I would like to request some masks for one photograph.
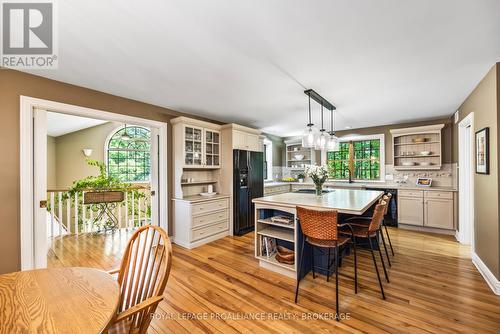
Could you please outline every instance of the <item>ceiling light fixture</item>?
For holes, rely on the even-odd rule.
[[[311,95],[307,93],[306,93],[308,96],[309,104],[308,108],[309,122],[307,126],[302,135],[302,146],[305,148],[313,148],[315,145],[316,138],[317,134],[317,130],[311,120]]]
[[[334,124],[335,114],[333,110],[331,110],[331,116],[330,118],[331,122],[331,126],[329,134],[330,136],[328,141],[327,146],[328,151],[338,151],[339,149],[339,143],[338,138],[339,137],[335,136],[335,128]]]
[[[304,94],[308,95],[309,101],[309,122],[302,136],[302,146],[308,148],[314,148],[317,150],[325,150],[329,148],[330,143],[332,139],[336,140],[334,133],[333,119],[332,124],[331,131],[327,134],[324,126],[323,109],[325,108],[333,112],[337,108],[312,89],[304,90]],[[321,105],[321,129],[318,134],[318,129],[313,127],[311,120],[311,98],[319,104]],[[335,142],[331,145],[335,145]]]
[[[127,126],[125,123],[124,132],[121,136],[121,139],[127,141],[132,139],[132,137],[128,134],[127,130]]]

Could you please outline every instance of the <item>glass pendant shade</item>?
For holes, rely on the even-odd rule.
[[[317,137],[315,145],[315,149],[318,150],[322,150],[326,149],[326,147],[328,139],[326,134],[325,134],[323,130]]]
[[[304,131],[302,135],[302,146],[306,148],[311,148],[315,147],[316,139],[317,139],[318,131],[314,126],[308,126]]]
[[[339,145],[338,138],[334,135],[330,135],[330,137],[328,140],[327,147],[328,151],[338,151],[339,149]]]

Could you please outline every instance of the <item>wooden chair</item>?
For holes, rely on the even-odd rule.
[[[385,213],[387,202],[383,200],[376,205],[372,218],[371,216],[369,225],[361,224],[356,224],[356,219],[361,219],[361,223],[365,221],[362,217],[355,217],[345,220],[344,223],[348,221],[351,228],[351,231],[340,231],[340,234],[347,235],[353,235],[355,245],[359,239],[357,238],[366,238],[368,241],[370,249],[381,292],[382,298],[385,299],[385,295],[376,260],[372,240],[373,238],[378,249],[386,279],[389,284],[389,279],[382,254],[378,240],[384,213]]]
[[[301,207],[297,207],[297,214],[303,234],[301,250],[299,258],[296,290],[295,297],[295,303],[297,303],[301,271],[304,257],[304,246],[306,242],[311,246],[312,254],[312,262],[313,278],[315,278],[314,247],[317,247],[328,250],[327,267],[326,269],[328,282],[333,269],[332,268],[333,264],[330,260],[330,250],[334,250],[335,259],[334,263],[336,291],[336,311],[339,316],[338,273],[339,269],[339,248],[348,243],[352,243],[354,252],[354,274],[355,279],[354,289],[357,294],[357,263],[356,246],[352,239],[338,234],[338,214],[336,210],[318,210]],[[344,224],[341,226],[348,226],[348,224]],[[335,320],[339,320],[338,315]]]
[[[165,231],[158,226],[146,225],[138,229],[131,237],[125,251],[120,268],[109,272],[111,274],[118,274],[118,282],[120,286],[120,297],[117,315],[109,327],[109,333],[146,333],[152,317],[159,303],[163,298],[163,294],[170,272],[172,260],[172,250],[170,241]]]

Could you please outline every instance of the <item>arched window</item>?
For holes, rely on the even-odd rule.
[[[117,130],[110,138],[107,144],[107,158],[108,174],[119,179],[121,182],[142,182],[150,180],[151,166],[150,139],[150,130],[146,128],[137,126],[126,126]]]

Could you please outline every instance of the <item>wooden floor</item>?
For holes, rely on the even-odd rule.
[[[158,319],[153,320],[149,333],[236,333],[240,332],[267,333],[383,333],[500,333],[500,297],[494,295],[471,262],[468,247],[457,244],[453,237],[391,229],[390,233],[396,252],[389,274],[391,283],[385,285],[387,300],[381,300],[377,281],[368,252],[362,252],[359,258],[359,291],[356,296],[353,291],[352,272],[352,256],[346,259],[340,272],[340,312],[344,312],[348,318],[339,322],[330,319],[335,311],[334,280],[328,284],[322,275],[313,280],[311,273],[302,281],[298,304],[293,304],[295,281],[260,268],[253,256],[253,233],[240,237],[228,237],[190,251],[175,245],[172,271],[163,300],[157,311]],[[54,242],[53,249],[49,254],[49,266],[87,266],[109,269],[117,266],[130,232],[122,231],[112,236],[98,237],[90,235],[68,236]]]

